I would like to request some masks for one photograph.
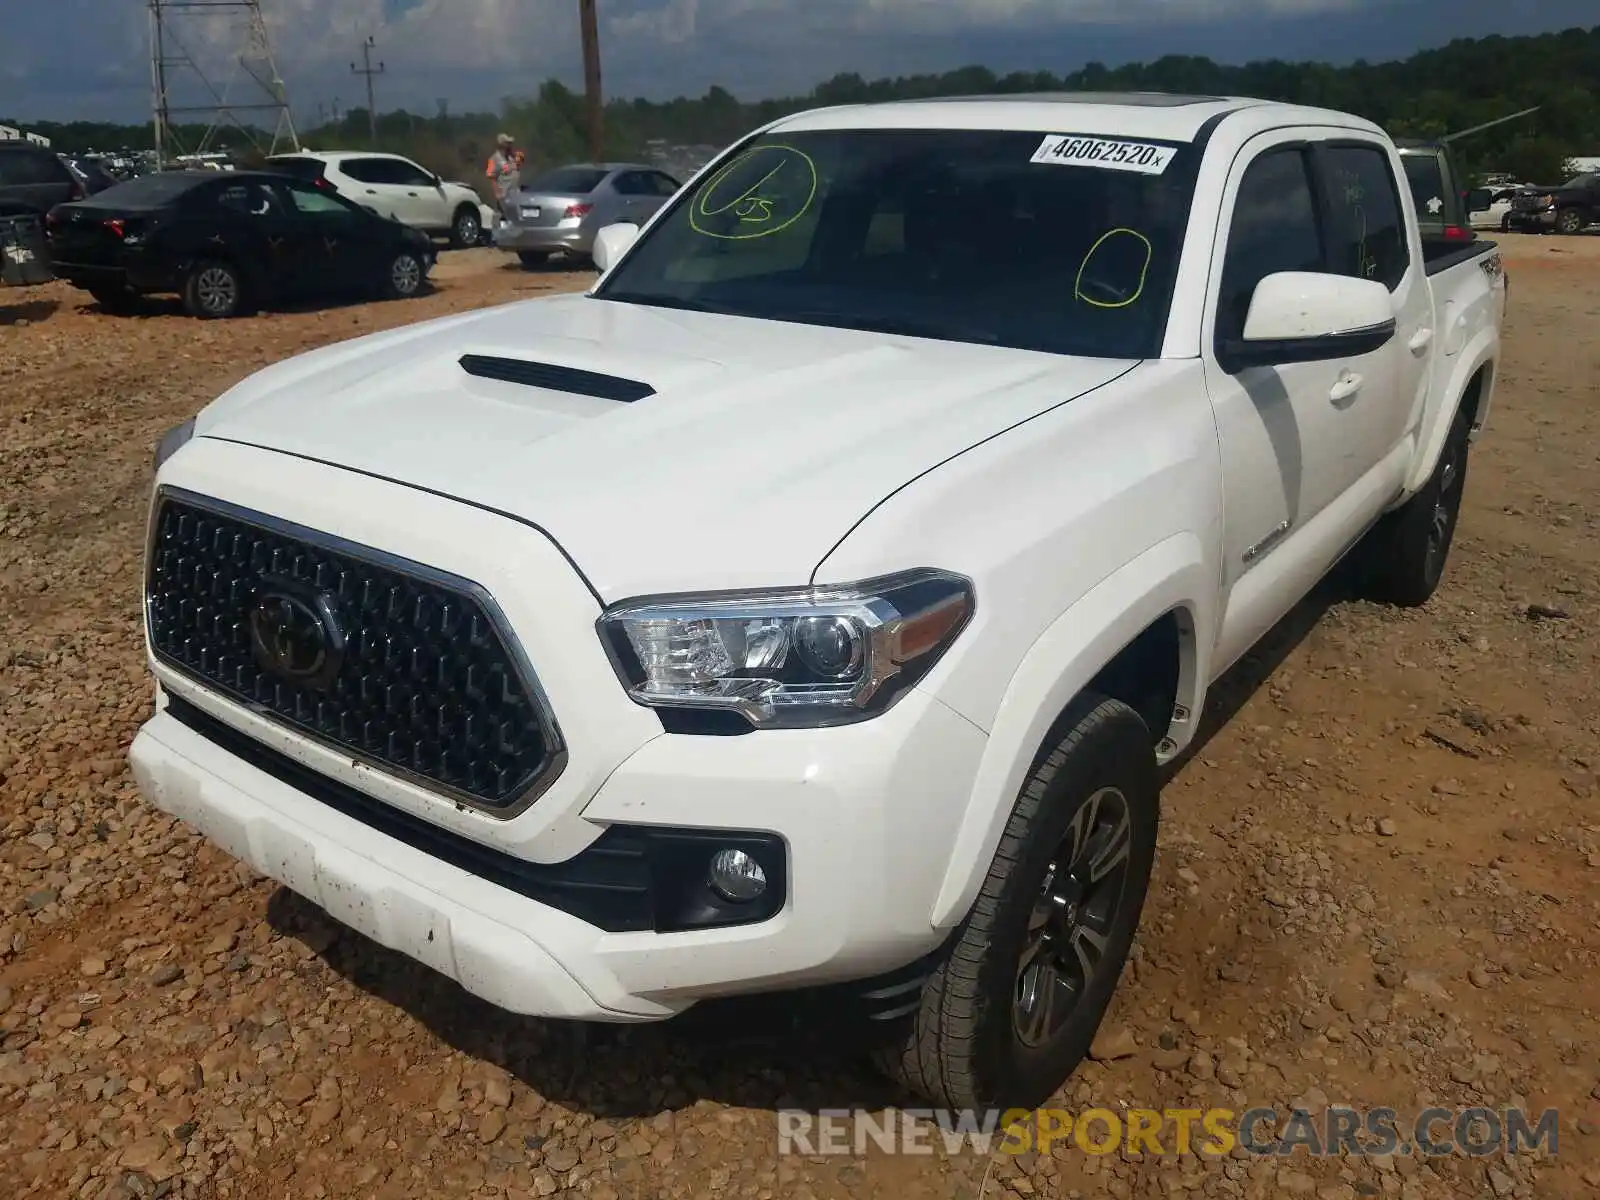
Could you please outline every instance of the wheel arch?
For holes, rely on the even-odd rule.
[[[1457,415],[1463,405],[1473,405],[1472,433],[1474,437],[1487,421],[1492,401],[1499,343],[1498,332],[1492,329],[1485,331],[1467,347],[1451,375],[1445,394],[1451,397],[1449,404],[1442,404],[1421,431],[1419,447],[1402,499],[1409,497],[1431,477]]]
[[[1199,536],[1184,532],[1159,543],[1091,589],[1042,633],[1012,676],[996,715],[930,916],[934,928],[949,929],[960,922],[976,898],[1022,784],[1039,759],[1059,737],[1075,701],[1086,691],[1097,691],[1128,704],[1145,719],[1160,722],[1161,758],[1171,758],[1192,739],[1202,702],[1215,626],[1215,566],[1207,562]]]

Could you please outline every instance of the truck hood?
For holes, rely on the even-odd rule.
[[[285,361],[244,380],[198,415],[195,434],[249,444],[373,474],[513,515],[545,530],[568,554],[604,601],[649,593],[803,583],[842,537],[884,497],[940,463],[1015,424],[1130,372],[1137,362],[1060,356],[798,324],[647,307],[572,295],[539,299],[431,321],[336,344]],[[485,378],[462,368],[466,354],[594,373],[648,385],[655,393],[629,402],[565,390],[593,382],[570,374],[557,388]]]

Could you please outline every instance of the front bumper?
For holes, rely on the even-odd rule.
[[[873,977],[911,963],[944,941],[930,917],[985,744],[983,733],[930,695],[914,691],[873,721],[826,730],[771,730],[730,737],[665,734],[655,716],[626,700],[592,629],[596,610],[542,534],[504,518],[407,488],[280,455],[263,471],[262,452],[199,438],[168,463],[161,480],[309,525],[336,511],[344,536],[475,578],[496,596],[540,676],[572,750],[567,769],[527,811],[505,821],[466,810],[317,745],[157,663],[158,711],[142,728],[130,753],[135,777],[149,800],[370,938],[434,968],[491,1003],[525,1014],[610,1021],[662,1020],[708,997],[811,987]],[[772,835],[785,849],[782,909],[755,923],[689,929],[623,928],[509,877],[508,868],[546,879],[569,877],[619,829],[741,831]],[[428,841],[396,828],[382,814],[449,839],[455,850],[430,852]],[[358,794],[365,807],[333,802],[318,780]]]

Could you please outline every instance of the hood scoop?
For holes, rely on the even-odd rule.
[[[555,364],[494,356],[467,354],[458,359],[463,372],[476,377],[626,403],[630,403],[657,394],[652,386],[643,382]]]

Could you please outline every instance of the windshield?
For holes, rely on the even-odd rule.
[[[266,159],[267,169],[313,182],[322,179],[324,174],[324,165],[322,161],[312,158],[296,156],[281,156]]]
[[[604,170],[581,168],[562,168],[544,173],[525,186],[523,190],[566,195],[586,195],[593,191],[605,178],[608,172]]]
[[[1581,189],[1600,186],[1600,174],[1594,173],[1584,173],[1574,177],[1566,183],[1564,187]]]
[[[1142,358],[1158,355],[1191,194],[1193,147],[1077,134],[941,130],[835,130],[769,134],[749,144],[679,198],[595,292],[596,298],[1097,357]]]

